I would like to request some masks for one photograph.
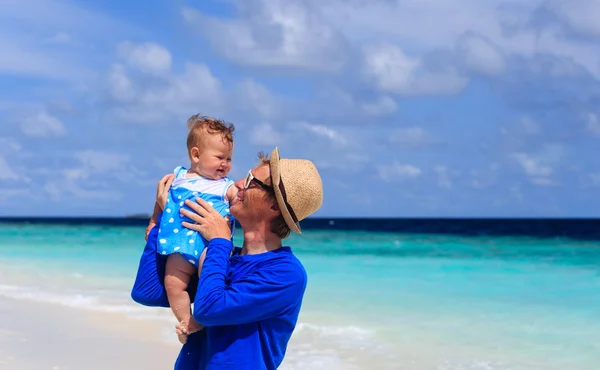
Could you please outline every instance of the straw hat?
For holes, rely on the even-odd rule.
[[[301,233],[301,230],[299,222],[313,213],[321,207],[323,198],[323,191],[321,178],[315,166],[311,161],[303,159],[281,159],[277,146],[272,152],[270,156],[270,170],[271,178],[277,202],[286,223],[292,232]]]

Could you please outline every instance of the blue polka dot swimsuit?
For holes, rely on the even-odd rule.
[[[186,177],[187,169],[181,166],[173,170],[176,176],[170,190],[159,228],[157,248],[157,252],[163,255],[179,253],[185,257],[193,266],[198,266],[199,257],[208,242],[197,232],[183,227],[181,222],[194,222],[188,218],[181,216],[179,211],[181,208],[190,209],[183,204],[187,198],[195,202],[195,198],[201,198],[206,201],[222,215],[231,217],[232,235],[234,231],[233,217],[229,214],[229,204],[225,197],[228,188],[233,185],[233,181],[226,177],[219,180],[208,179],[201,177]]]

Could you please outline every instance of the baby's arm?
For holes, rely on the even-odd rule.
[[[237,187],[235,185],[231,185],[227,190],[225,198],[229,202],[233,201],[237,195],[238,191]]]

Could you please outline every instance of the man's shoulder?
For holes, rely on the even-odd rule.
[[[277,253],[275,258],[273,260],[274,264],[278,265],[278,269],[286,272],[287,274],[292,275],[298,280],[306,281],[307,277],[306,271],[302,263],[298,257],[293,253],[291,248],[286,246],[281,248]]]
[[[268,266],[268,270],[274,273],[279,274],[293,275],[302,280],[306,280],[306,272],[302,263],[292,251],[290,247],[285,246],[276,250],[259,255],[243,256],[240,255],[241,251],[241,247],[234,247],[231,255],[244,261],[245,268],[264,270]]]

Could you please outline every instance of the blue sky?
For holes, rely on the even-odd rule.
[[[591,0],[510,1],[474,0],[294,0],[150,1],[143,3],[104,1],[3,0],[0,9],[0,215],[117,216],[151,211],[157,179],[179,165],[187,165],[185,119],[198,112],[236,123],[236,146],[231,177],[240,178],[256,163],[256,152],[279,146],[283,157],[308,158],[316,163],[324,182],[324,205],[315,216],[568,217],[600,216],[600,48],[599,2]]]

